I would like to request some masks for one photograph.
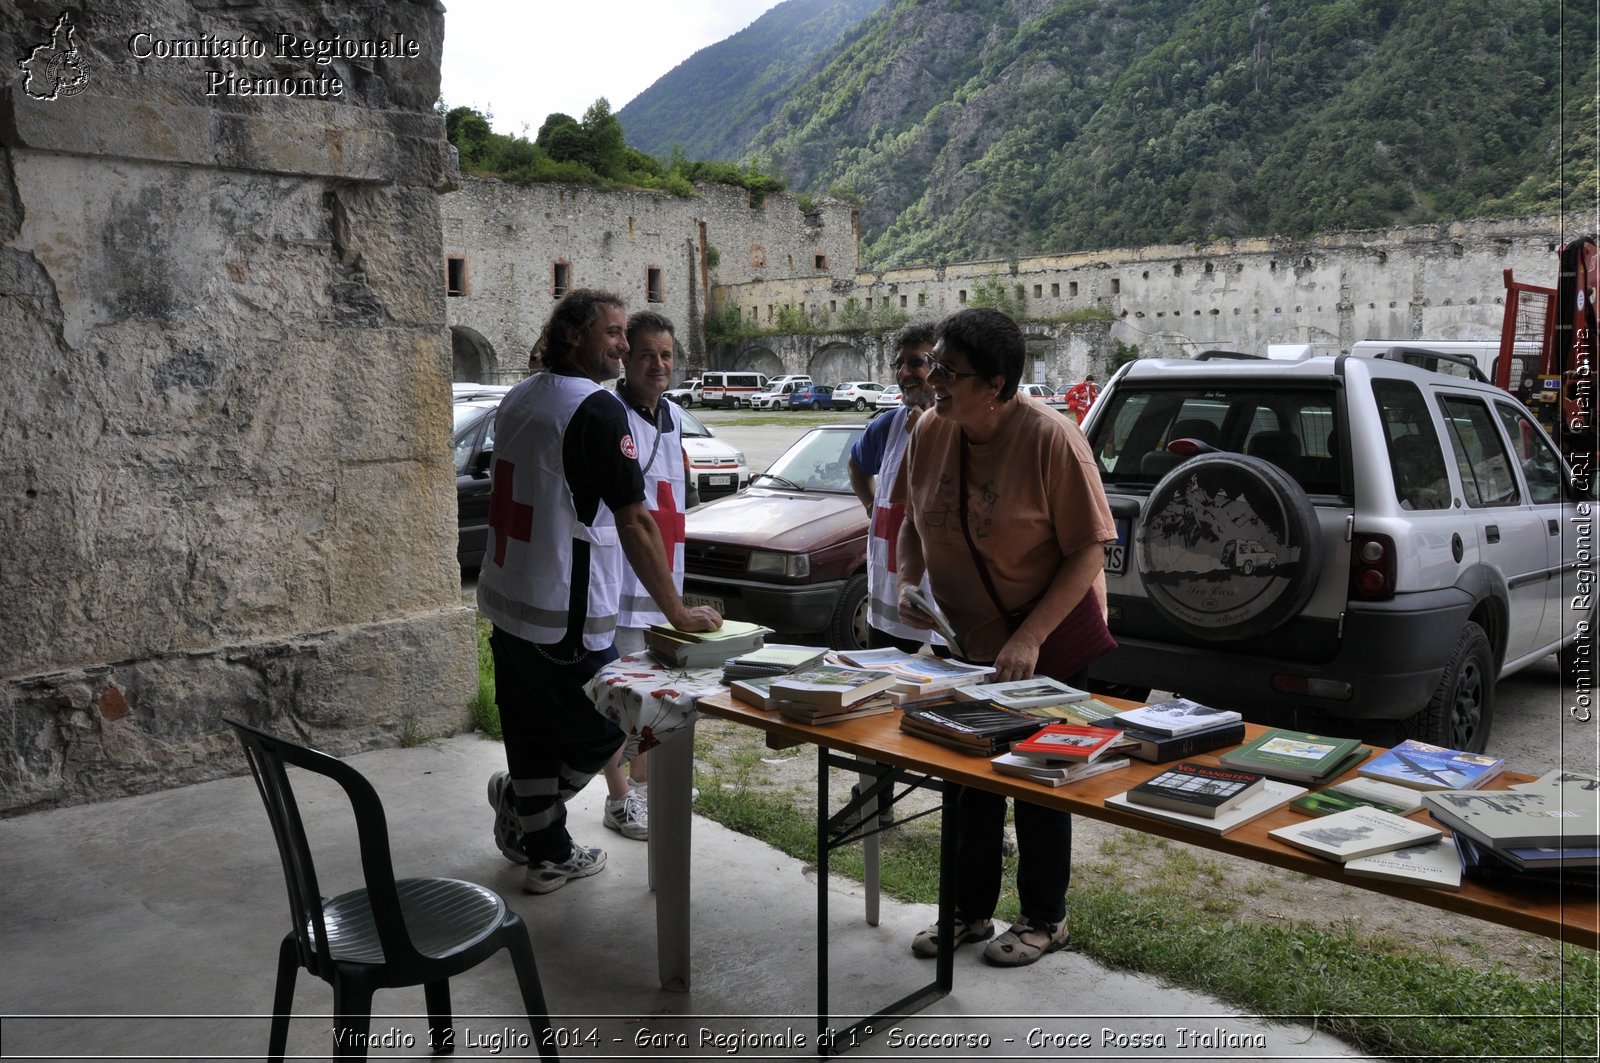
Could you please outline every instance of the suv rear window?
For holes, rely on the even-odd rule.
[[[1338,409],[1333,388],[1278,388],[1242,383],[1178,389],[1120,387],[1113,398],[1113,405],[1097,420],[1091,442],[1103,479],[1120,484],[1153,485],[1185,458],[1167,450],[1168,443],[1181,438],[1194,438],[1217,450],[1255,455],[1280,467],[1312,494],[1341,494],[1343,461],[1338,443]]]

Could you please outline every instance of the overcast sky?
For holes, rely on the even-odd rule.
[[[694,52],[738,32],[776,4],[777,0],[579,0],[573,3],[542,0],[447,0],[441,93],[448,107],[468,106],[493,115],[492,126],[498,133],[535,135],[548,113],[562,112],[579,119],[596,98],[605,96],[615,111]]]

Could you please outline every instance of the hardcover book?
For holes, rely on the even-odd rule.
[[[837,654],[838,659],[850,666],[893,672],[898,678],[897,688],[911,696],[951,690],[959,686],[982,682],[993,674],[993,666],[977,665],[921,653],[907,653],[897,649],[882,649],[845,651]]]
[[[1122,738],[1122,730],[1066,724],[1050,724],[1030,735],[1013,743],[1012,752],[1047,764],[1086,763],[1094,760],[1112,748]]]
[[[652,624],[646,631],[689,642],[737,642],[743,640],[751,640],[752,648],[759,647],[764,636],[772,633],[771,629],[755,623],[725,620],[717,630],[692,632],[679,629],[670,623]]]
[[[773,708],[787,719],[806,724],[821,726],[842,722],[846,720],[885,714],[895,711],[896,707],[888,698],[880,694],[838,709],[813,704],[776,699]]]
[[[668,667],[693,668],[724,666],[729,658],[758,649],[762,644],[761,633],[718,640],[696,640],[672,631],[658,630],[658,625],[644,630],[643,639],[647,649],[657,660]]]
[[[1502,851],[1515,848],[1579,848],[1600,847],[1600,819],[1594,801],[1566,802],[1559,791],[1507,789],[1498,791],[1470,792],[1435,791],[1423,794],[1423,803],[1433,817],[1456,833],[1464,834],[1485,846]]]
[[[1270,836],[1286,843],[1342,863],[1358,858],[1436,840],[1443,836],[1439,828],[1372,808],[1355,808],[1313,820],[1276,828],[1268,832]]]
[[[1449,890],[1460,890],[1462,870],[1454,840],[1444,836],[1436,841],[1405,847],[1379,854],[1354,859],[1344,863],[1347,874]]]
[[[1245,724],[1238,722],[1180,736],[1161,735],[1132,728],[1124,728],[1124,740],[1132,740],[1134,744],[1127,747],[1127,753],[1136,759],[1152,763],[1165,763],[1236,745],[1245,738]]]
[[[1170,810],[1200,817],[1212,818],[1237,806],[1265,787],[1265,777],[1256,773],[1190,762],[1181,762],[1127,791],[1125,797],[1134,804]]]
[[[1043,706],[1056,706],[1088,699],[1090,695],[1086,692],[1045,676],[1037,676],[1033,678],[1001,683],[980,683],[956,688],[956,696],[971,700],[990,700],[1007,708],[1028,709]]]
[[[1499,774],[1504,768],[1503,758],[1454,750],[1409,738],[1361,766],[1358,770],[1360,775],[1427,791],[1478,789]]]
[[[1109,796],[1105,802],[1107,806],[1180,825],[1213,835],[1225,835],[1281,807],[1306,791],[1305,787],[1274,780],[1266,780],[1263,789],[1236,807],[1211,818],[1183,813],[1130,802],[1126,793]]]
[[[768,710],[775,709],[779,699],[771,693],[771,682],[774,677],[765,676],[735,680],[729,683],[730,692],[733,697],[754,707]]]
[[[1115,718],[1123,725],[1148,732],[1172,736],[1182,735],[1228,724],[1242,722],[1242,716],[1238,711],[1217,709],[1182,697],[1117,712]]]
[[[1299,782],[1319,782],[1342,773],[1355,752],[1362,748],[1360,740],[1352,738],[1332,738],[1280,728],[1275,728],[1247,743],[1220,755],[1218,759],[1223,765]]]
[[[1421,792],[1361,777],[1355,777],[1318,792],[1305,794],[1290,804],[1297,811],[1313,815],[1324,815],[1359,807],[1369,807],[1399,815],[1404,815],[1421,807]]]
[[[969,702],[951,698],[938,704],[904,710],[901,720],[901,730],[975,752],[992,753],[1002,751],[1011,741],[1031,734],[1040,727],[1036,718],[986,702]]]
[[[1117,756],[1103,757],[1093,762],[1069,765],[1049,766],[1025,757],[1020,757],[1013,753],[1004,753],[992,758],[991,762],[996,772],[1037,782],[1053,787],[1058,787],[1103,773],[1129,766],[1131,762],[1127,757]]]
[[[893,686],[897,679],[891,672],[824,665],[772,678],[771,689],[772,696],[782,699],[838,708],[847,706]]]

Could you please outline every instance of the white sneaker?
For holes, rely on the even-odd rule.
[[[527,892],[538,894],[548,893],[560,888],[572,879],[590,876],[600,871],[605,866],[606,854],[601,848],[584,848],[573,842],[573,847],[568,859],[559,863],[547,860],[529,866],[525,874],[523,889]]]
[[[509,772],[499,770],[489,778],[487,795],[489,804],[496,814],[493,835],[497,847],[507,859],[519,864],[528,864],[528,857],[522,851],[520,845],[521,834],[520,823],[511,805],[512,791]]]
[[[607,828],[617,831],[627,838],[638,840],[648,840],[648,806],[643,794],[634,788],[621,799],[606,799],[603,823]]]

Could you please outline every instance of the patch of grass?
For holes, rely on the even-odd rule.
[[[422,731],[418,723],[414,712],[409,712],[404,715],[399,739],[400,748],[414,748],[427,743],[429,739]]]
[[[1216,867],[1182,848],[1146,836],[1100,846],[1103,852],[1149,847],[1168,853],[1162,874],[1133,890],[1117,875],[1078,876],[1070,892],[1075,947],[1102,964],[1160,978],[1210,995],[1267,1019],[1317,1026],[1370,1055],[1501,1058],[1596,1058],[1595,1000],[1600,997],[1600,967],[1594,955],[1575,947],[1563,948],[1557,977],[1530,982],[1509,972],[1475,970],[1444,962],[1406,943],[1345,928],[1330,933],[1304,924],[1262,925],[1233,920],[1236,898],[1215,896]],[[810,810],[759,788],[743,765],[731,773],[717,767],[697,778],[703,792],[695,811],[807,862],[816,862],[816,827]],[[938,818],[928,817],[882,835],[882,888],[901,901],[928,904],[938,901]],[[863,870],[859,845],[834,852],[829,870],[859,879]],[[1003,894],[996,918],[1011,920],[1017,913],[1015,893]],[[1015,882],[1015,862],[1008,857],[1003,882]]]
[[[478,689],[470,707],[475,724],[481,731],[498,740],[503,738],[495,694],[494,671],[492,653],[489,644],[491,624],[480,612],[476,621],[477,664],[478,668]]]

